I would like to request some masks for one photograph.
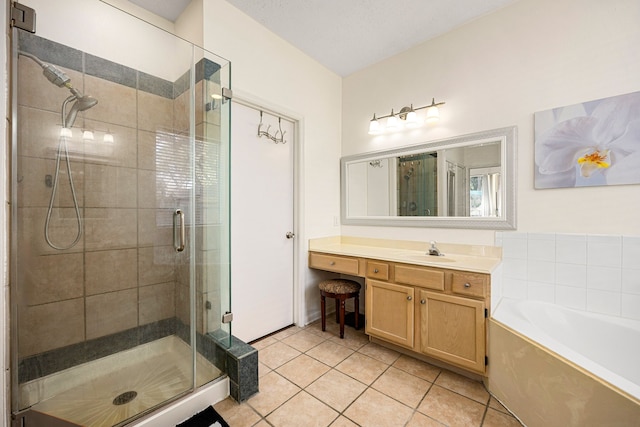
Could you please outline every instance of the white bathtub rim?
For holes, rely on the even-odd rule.
[[[629,380],[613,372],[551,337],[532,323],[517,309],[520,304],[537,304],[553,306],[559,309],[579,312],[580,315],[604,319],[610,322],[636,329],[640,329],[640,322],[629,319],[620,318],[575,310],[561,306],[544,302],[502,298],[492,315],[493,319],[505,326],[512,329],[527,338],[535,342],[544,348],[568,361],[595,378],[604,382],[633,399],[640,402],[640,386]]]

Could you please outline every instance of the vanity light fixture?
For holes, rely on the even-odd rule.
[[[94,135],[93,131],[89,130],[84,130],[83,132],[82,139],[85,141],[94,141]]]
[[[66,127],[62,127],[60,131],[60,136],[62,137],[71,138],[72,136],[72,131],[71,129]]]
[[[114,143],[114,137],[112,133],[109,132],[111,131],[107,131],[104,135],[103,140],[103,142],[108,143]]]
[[[396,114],[392,108],[390,115],[376,117],[375,112],[369,124],[369,134],[379,134],[386,130],[389,131],[395,131],[400,129],[404,126],[411,128],[419,127],[422,123],[418,117],[416,111],[426,109],[426,122],[431,123],[436,122],[439,118],[439,107],[446,102],[435,103],[435,98],[432,98],[431,104],[414,108],[412,103],[409,107],[405,106]],[[386,119],[386,123],[384,126],[379,119]]]

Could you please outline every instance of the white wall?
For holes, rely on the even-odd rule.
[[[340,130],[341,126],[341,78],[274,34],[258,23],[223,0],[209,0],[204,3],[204,47],[231,61],[232,75],[232,88],[237,96],[248,96],[255,100],[263,100],[284,114],[288,114],[301,120],[298,142],[302,147],[301,169],[302,175],[298,177],[303,187],[301,192],[304,196],[299,207],[302,224],[297,224],[296,231],[299,246],[298,257],[300,261],[298,278],[294,281],[300,285],[298,299],[300,307],[298,320],[302,325],[319,314],[319,300],[314,272],[307,268],[306,253],[308,238],[340,234],[340,226],[334,226],[334,218],[339,217],[339,161],[341,150]]]
[[[640,56],[637,49],[640,44],[640,3],[636,0],[522,0],[444,35],[345,78],[343,82],[343,112],[342,155],[350,155],[513,125],[518,126],[517,231],[607,234],[640,234],[640,186],[636,185],[546,190],[534,190],[534,149],[533,114],[538,111],[640,90]],[[368,123],[373,113],[386,114],[393,107],[397,110],[406,104],[425,105],[433,98],[446,103],[441,110],[440,124],[415,131],[373,137],[367,134]],[[343,226],[341,234],[390,238],[484,244],[493,244],[495,232],[417,228],[383,228]]]

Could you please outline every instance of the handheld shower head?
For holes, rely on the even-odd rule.
[[[75,95],[76,99],[65,119],[62,127],[68,128],[72,127],[76,119],[78,112],[84,111],[90,109],[98,103],[98,100],[88,95],[87,96],[83,96],[78,92],[74,90],[79,96]]]

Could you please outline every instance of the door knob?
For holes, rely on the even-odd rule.
[[[412,296],[408,295],[410,296],[407,296],[407,300],[410,301],[412,300]]]
[[[291,239],[295,237],[295,234],[292,232],[287,232],[286,234],[286,238],[289,239]]]

